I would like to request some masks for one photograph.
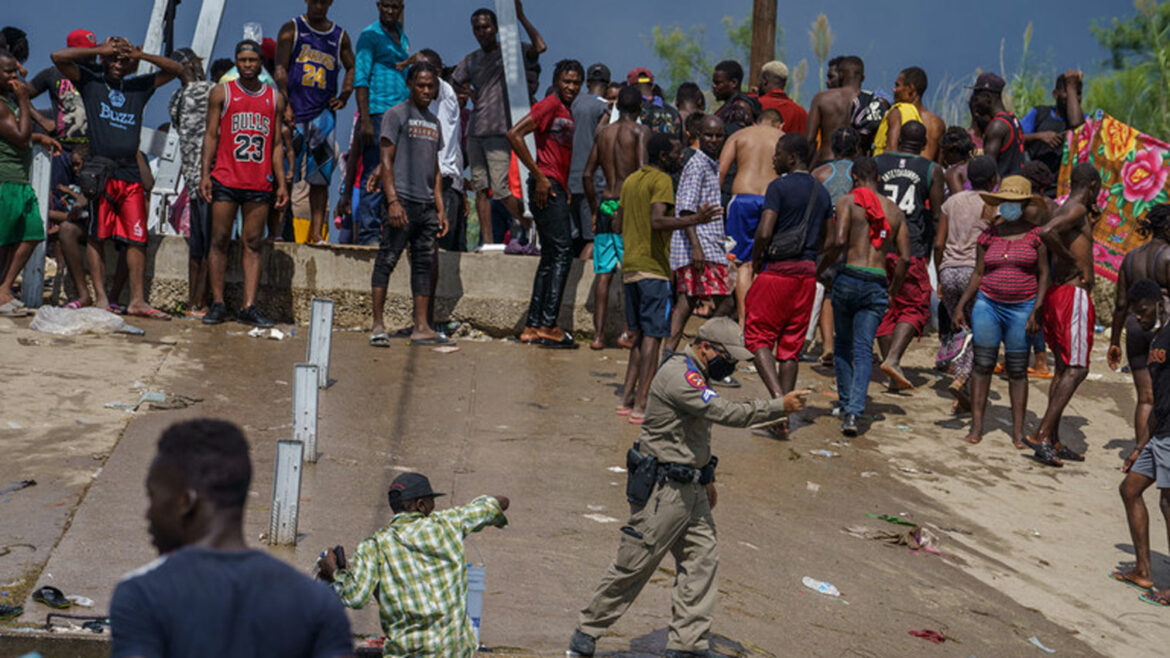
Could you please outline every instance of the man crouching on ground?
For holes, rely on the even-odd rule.
[[[376,592],[382,629],[386,636],[383,656],[470,656],[476,651],[476,642],[466,609],[467,577],[463,538],[489,525],[504,528],[508,522],[503,513],[509,506],[509,498],[481,496],[464,506],[436,512],[434,499],[444,494],[433,492],[429,480],[419,473],[403,473],[393,481],[388,492],[389,503],[394,515],[387,526],[359,544],[348,565],[339,565],[334,550],[326,550],[318,563],[321,578],[331,583],[345,605],[354,609],[363,607]]]

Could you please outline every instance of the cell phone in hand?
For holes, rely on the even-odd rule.
[[[344,549],[341,545],[337,545],[332,549],[336,562],[338,570],[347,569],[347,562]]]

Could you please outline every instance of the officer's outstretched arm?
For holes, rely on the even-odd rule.
[[[681,407],[690,414],[701,417],[718,424],[734,427],[744,427],[777,421],[786,416],[783,399],[779,398],[770,400],[754,400],[746,402],[732,402],[721,397],[712,389],[706,386],[704,378],[692,378],[687,380],[690,385],[686,391],[681,391],[678,398]]]

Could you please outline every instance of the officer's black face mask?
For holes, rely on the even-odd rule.
[[[727,352],[720,347],[711,346],[716,350],[716,355],[707,361],[707,367],[709,378],[716,381],[722,380],[730,376],[734,373],[737,361],[730,356]]]

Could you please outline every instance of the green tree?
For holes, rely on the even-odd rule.
[[[667,27],[658,24],[646,39],[659,63],[656,72],[656,79],[668,97],[672,97],[680,84],[687,81],[708,81],[714,64],[705,54],[711,51],[705,47],[706,30],[704,26],[697,25],[684,29],[676,25]],[[739,61],[746,66],[750,62],[751,39],[751,20],[749,16],[739,21],[727,14],[722,21],[726,36],[731,45],[724,53],[724,58]],[[776,58],[784,59],[784,29],[777,23],[775,42]],[[751,81],[745,80],[746,85],[751,85]]]
[[[1098,108],[1135,128],[1164,140],[1170,138],[1170,3],[1160,3],[1153,0],[1136,0],[1137,16],[1123,20],[1113,19],[1107,27],[1094,22],[1091,29],[1100,43],[1110,51],[1111,57],[1109,63],[1113,70],[1088,80],[1086,107]]]

